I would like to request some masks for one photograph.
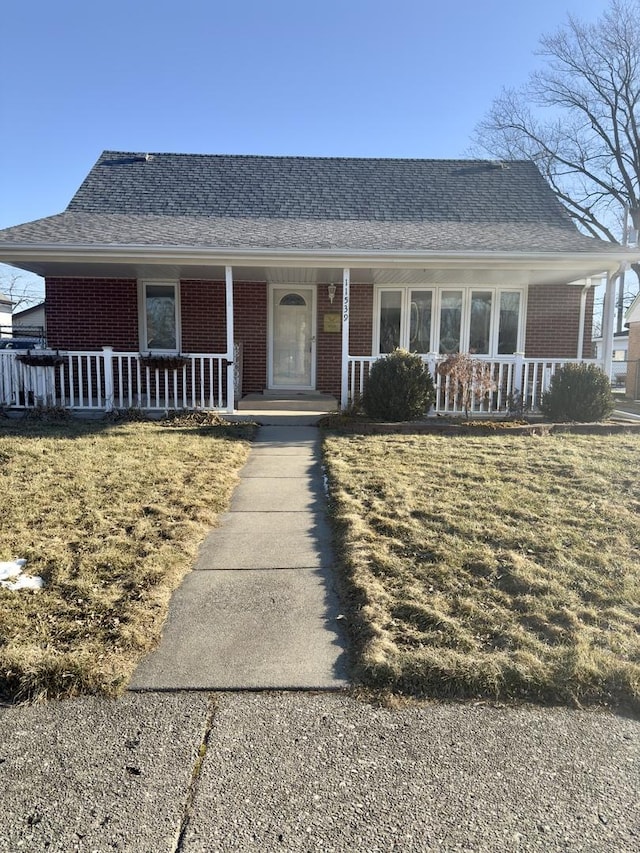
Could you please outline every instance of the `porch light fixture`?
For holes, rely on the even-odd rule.
[[[337,289],[335,284],[331,282],[328,286],[328,295],[329,301],[332,305],[333,303]]]

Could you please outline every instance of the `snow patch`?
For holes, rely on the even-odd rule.
[[[26,565],[27,560],[22,558],[11,561],[0,561],[0,587],[6,588],[10,590],[31,589],[41,589],[44,585],[44,581],[42,577],[38,576],[30,576],[23,573],[24,566]]]

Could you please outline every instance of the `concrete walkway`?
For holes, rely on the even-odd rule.
[[[174,594],[159,648],[140,665],[131,683],[131,690],[222,689],[339,689],[347,686],[345,642],[340,634],[339,607],[333,587],[331,538],[326,516],[318,430],[315,426],[270,425],[261,427],[228,511],[203,543],[196,566]]]

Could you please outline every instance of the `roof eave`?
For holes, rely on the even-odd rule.
[[[19,266],[21,262],[68,262],[74,264],[104,262],[124,264],[144,263],[148,265],[174,263],[189,265],[297,266],[304,265],[320,267],[374,267],[469,266],[483,267],[514,265],[519,268],[571,266],[577,263],[606,272],[616,272],[621,264],[640,260],[640,251],[634,254],[626,250],[602,252],[478,251],[372,250],[328,249],[280,249],[219,247],[210,249],[185,246],[165,246],[131,245],[126,246],[57,244],[6,244],[0,245],[0,261]]]

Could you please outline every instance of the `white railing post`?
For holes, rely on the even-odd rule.
[[[109,412],[113,411],[114,395],[113,356],[113,347],[109,346],[103,346],[102,351],[104,386],[103,392],[104,396],[104,406],[105,412]]]
[[[231,266],[225,266],[226,302],[226,345],[227,351],[226,355],[227,363],[227,390],[226,411],[230,414],[234,412],[235,395],[234,350],[233,281],[233,271]]]
[[[342,316],[342,360],[341,383],[341,409],[345,411],[349,402],[349,332],[350,310],[350,268],[343,268]]]
[[[516,352],[514,355],[513,385],[511,394],[512,398],[517,396],[522,398],[524,384],[523,380],[524,366],[524,352]],[[521,401],[524,405],[524,400]]]
[[[436,371],[437,371],[438,358],[438,354],[434,352],[429,352],[426,356],[426,361],[430,374],[435,386],[437,377]]]

